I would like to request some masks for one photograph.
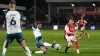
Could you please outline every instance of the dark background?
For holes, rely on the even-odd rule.
[[[15,0],[17,5],[20,6],[26,6],[27,9],[32,8],[30,7],[34,6],[34,0]],[[47,9],[47,2],[46,4],[45,0],[36,0],[37,2],[37,7],[41,8],[42,7],[46,9]],[[9,4],[9,1],[11,0],[2,0],[1,2],[0,0],[0,4]]]

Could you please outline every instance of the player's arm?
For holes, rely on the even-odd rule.
[[[23,15],[20,11],[19,13],[20,15],[20,22],[21,26],[25,25],[26,22],[23,21],[25,21],[23,17]]]
[[[75,34],[75,32],[71,32],[69,31],[69,27],[67,26],[65,26],[65,30],[67,34]]]
[[[77,23],[79,24],[79,19]]]
[[[32,28],[34,31],[37,27],[37,24],[33,23],[35,24],[32,24]]]
[[[84,20],[85,24],[87,24],[87,22],[88,21]]]
[[[2,27],[5,28],[6,28],[6,21],[7,15],[6,17],[7,12],[4,12],[4,18],[1,18],[1,19],[3,22]]]
[[[27,25],[28,26],[34,30],[36,29],[36,26],[32,24],[31,25],[27,19],[26,20],[25,22]]]

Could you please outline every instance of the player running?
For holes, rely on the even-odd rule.
[[[76,22],[74,23],[75,27],[75,36],[78,37],[78,35],[77,35],[79,31],[78,30],[78,23]]]
[[[34,51],[31,53],[46,53],[47,49],[47,47],[51,47],[54,48],[55,42],[55,41],[51,44],[43,41],[41,29],[40,31],[41,27],[42,29],[42,24],[41,23],[37,24],[36,28],[35,25],[33,28],[32,26],[34,36],[35,36],[36,43],[37,47],[41,49],[40,51]]]
[[[82,36],[82,33],[88,36],[89,39],[89,34],[88,34],[84,31],[85,29],[85,25],[87,24],[86,19],[85,21],[83,16],[82,15],[80,20],[78,20],[78,23],[80,27],[79,26],[80,30],[80,35],[79,40]]]
[[[19,44],[24,48],[25,52],[27,55],[27,56],[31,56],[30,50],[27,46],[23,37],[22,32],[20,25],[20,22],[21,16],[19,12],[15,10],[16,4],[15,0],[11,0],[9,4],[9,9],[11,9],[7,12],[6,17],[7,31],[7,36],[5,41],[3,45],[3,49],[2,56],[5,56],[5,54],[10,43],[12,43],[15,38]],[[14,55],[13,54],[13,56],[14,56]]]
[[[68,45],[66,47],[65,52],[67,52],[67,51],[72,45],[72,43],[74,43],[76,47],[77,53],[78,55],[80,53],[79,48],[78,42],[75,35],[75,31],[74,20],[72,19],[70,19],[68,24],[66,24],[64,29],[65,39],[67,41]]]

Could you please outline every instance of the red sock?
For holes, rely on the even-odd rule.
[[[73,42],[75,43],[76,49],[79,49],[78,41]]]

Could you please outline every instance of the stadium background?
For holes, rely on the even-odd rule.
[[[63,33],[63,29],[65,24],[68,23],[68,19],[71,18],[77,19],[76,20],[76,22],[79,18],[80,20],[80,15],[85,14],[85,18],[88,22],[88,24],[86,26],[87,30],[86,30],[90,35],[90,39],[88,39],[86,38],[88,37],[83,35],[83,38],[79,40],[79,42],[81,54],[79,54],[79,56],[99,56],[100,54],[100,43],[99,45],[100,41],[99,42],[100,33],[99,35],[100,31],[100,1],[98,0],[83,0],[85,1],[81,0],[35,0],[37,1],[36,22],[36,23],[41,22],[43,23],[43,29],[45,30],[42,30],[43,34],[43,38],[47,41],[51,43],[55,40],[57,40],[57,43],[61,44],[62,46],[61,50],[57,51],[50,48],[50,50],[49,48],[47,54],[43,55],[39,54],[32,54],[35,56],[67,56],[65,55],[70,56],[78,56],[76,53],[76,51],[74,47],[74,45],[69,51],[69,53],[64,54],[64,49],[66,45],[66,44],[63,39],[64,34]],[[23,16],[24,19],[26,17],[30,24],[34,23],[34,17],[35,19],[34,12],[34,0],[26,1],[28,0],[22,1],[24,0],[16,0],[17,4],[21,8],[17,7],[17,9]],[[10,0],[2,0],[4,1],[0,1],[0,56],[2,52],[2,46],[6,36],[6,32],[5,28],[2,27],[3,24],[4,26],[4,20],[5,16],[4,18],[5,12],[3,10],[7,9],[7,4],[8,4]],[[27,43],[31,50],[31,51],[34,50],[38,50],[40,49],[36,48],[34,37],[31,29],[30,31],[27,25],[25,25],[21,28],[28,30],[23,30],[24,39],[25,38]],[[25,56],[26,55],[23,51],[23,50],[15,40],[14,43],[11,44],[11,46],[9,46],[8,50],[6,55],[9,56],[23,56],[21,55]],[[97,30],[92,31],[90,30],[89,30],[91,25],[97,26],[96,27]],[[52,30],[54,25],[58,25],[60,30]],[[74,7],[70,4],[74,4],[75,5]],[[96,5],[95,7],[93,4],[93,3]],[[22,9],[23,8],[25,9]]]
[[[81,18],[80,17],[83,13],[85,16],[85,21],[86,19],[88,23],[86,27],[87,29],[91,29],[89,28],[93,25],[96,26],[96,29],[99,29],[100,27],[99,28],[100,24],[100,1],[98,0],[83,0],[85,1],[81,0],[69,0],[71,1],[67,0],[41,0],[43,1],[39,0],[35,0],[37,1],[36,4],[37,4],[36,7],[37,5],[36,10],[36,15],[35,17],[34,14],[34,8],[35,8],[34,4],[34,0],[27,1],[31,4],[26,3],[28,2],[26,1],[23,2],[25,3],[20,3],[24,1],[18,1],[16,0],[18,5],[21,5],[17,7],[17,11],[18,9],[22,15],[22,17],[27,17],[27,19],[30,23],[30,24],[34,23],[35,19],[34,18],[36,17],[36,23],[41,22],[43,23],[44,27],[45,28],[47,29],[48,28],[52,29],[54,25],[58,25],[59,27],[59,29],[63,29],[64,26],[67,22],[68,24],[68,19],[70,18],[74,18],[76,21]],[[4,14],[3,10],[7,8],[7,7],[6,3],[7,5],[9,1],[5,2],[1,1],[3,2],[0,2],[5,4],[1,4],[0,7],[0,18],[1,16],[0,21],[0,27],[1,29],[3,24],[4,24],[3,20],[5,17],[4,18]],[[74,4],[74,6],[70,5],[73,4]],[[95,6],[93,5],[94,3],[95,5]]]

